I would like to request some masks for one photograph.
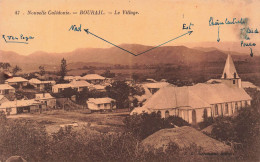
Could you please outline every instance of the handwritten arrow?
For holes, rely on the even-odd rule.
[[[119,46],[115,45],[115,44],[108,41],[90,32],[89,29],[84,29],[84,31],[88,34],[90,34],[110,44],[122,50],[131,54],[135,56],[138,56],[148,52],[157,48],[170,42],[179,38],[188,34],[190,35],[193,31],[188,31],[188,32],[181,35],[177,37],[167,41],[159,45],[145,51],[138,54],[134,54],[134,53],[127,50]]]
[[[219,30],[220,26],[218,26],[218,38],[217,40],[219,43],[220,39],[219,34]]]
[[[250,56],[253,57],[253,54],[252,49],[253,48],[249,47],[251,51]]]

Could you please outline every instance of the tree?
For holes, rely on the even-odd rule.
[[[101,75],[107,78],[111,78],[115,77],[115,73],[110,73],[112,72],[108,69]]]
[[[64,81],[64,77],[66,76],[67,72],[67,64],[65,59],[63,58],[61,61],[60,76],[61,74],[61,81]]]
[[[131,89],[125,82],[121,81],[117,81],[111,84],[113,85],[111,86],[106,87],[106,92],[107,90],[108,97],[112,98],[116,100],[116,107],[119,108],[124,108],[129,105],[128,101],[128,97],[129,97],[131,90],[129,89]]]
[[[13,75],[14,75],[18,72],[23,70],[18,66],[16,65],[12,70]]]
[[[0,68],[7,69],[9,69],[11,66],[9,63],[1,62],[0,63]]]
[[[45,67],[43,66],[39,66],[40,74],[42,77],[45,73]]]

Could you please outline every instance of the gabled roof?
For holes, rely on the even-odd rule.
[[[230,79],[234,78],[234,73],[236,74],[236,78],[240,78],[239,77],[236,70],[235,66],[232,59],[230,55],[228,55],[224,69],[223,73],[221,78],[223,79],[227,78],[225,79]]]
[[[88,102],[95,103],[93,104],[98,104],[111,103],[112,101],[116,101],[115,100],[111,98],[106,97],[104,98],[90,98],[86,101]]]
[[[15,89],[15,88],[7,84],[0,84],[0,90],[11,89]]]
[[[105,90],[106,86],[100,85],[93,85],[93,88],[97,90]]]
[[[88,74],[83,77],[82,78],[82,79],[89,80],[103,80],[106,78],[97,74]]]
[[[147,100],[143,107],[151,110],[152,109],[158,110],[159,109],[164,109],[179,108],[184,107],[193,109],[194,108],[201,108],[210,107],[211,104],[231,102],[238,101],[247,100],[251,100],[251,97],[246,93],[244,89],[240,88],[231,88],[226,85],[221,83],[219,84],[205,84],[201,83],[193,86],[179,87],[165,87],[159,90],[151,97]]]
[[[39,93],[41,94],[36,94],[35,99],[38,100],[51,99],[55,98],[49,94],[51,93]]]
[[[9,83],[22,82],[28,82],[28,80],[21,77],[12,77],[14,78],[10,78],[5,81],[5,82]]]

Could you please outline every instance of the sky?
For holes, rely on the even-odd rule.
[[[233,42],[235,46],[230,46],[231,50],[237,50],[241,48],[241,50],[249,50],[248,47],[240,47],[240,29],[245,26],[240,24],[230,25],[222,25],[219,30],[220,44],[217,43],[218,33],[218,26],[209,26],[209,17],[223,21],[227,18],[232,19],[248,18],[248,27],[260,30],[260,10],[260,1],[256,0],[188,0],[184,1],[178,0],[82,0],[22,0],[0,0],[0,50],[13,51],[23,55],[28,55],[37,51],[42,51],[54,53],[59,53],[72,51],[81,48],[107,48],[113,46],[83,31],[83,29],[89,29],[90,32],[111,42],[117,45],[124,44],[139,44],[155,46],[188,32],[182,29],[184,23],[189,24],[195,24],[190,29],[193,33],[179,38],[167,44],[170,46],[179,45],[202,46],[210,42],[214,42],[217,48],[221,48],[225,42]],[[79,12],[81,10],[103,10],[106,14],[102,15],[48,15],[49,10],[53,11],[58,10],[62,11]],[[21,34],[34,37],[32,40],[28,40],[28,44],[18,43],[6,43],[2,35],[20,37]],[[107,14],[109,11],[113,13],[116,11],[126,10],[137,11],[139,15],[121,15]],[[256,34],[250,34],[250,40],[246,42],[260,42],[260,33]],[[27,15],[28,11],[43,11],[47,11],[47,15]],[[82,26],[82,32],[69,31],[71,25]],[[252,50],[259,51],[260,44],[257,44]],[[20,11],[18,16],[14,13]]]

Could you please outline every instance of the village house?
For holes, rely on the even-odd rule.
[[[57,84],[52,86],[52,92],[55,93],[59,93],[66,89],[67,88],[71,88],[71,85],[67,83],[68,84]]]
[[[5,81],[6,84],[12,85],[16,85],[16,86],[20,87],[20,88],[28,85],[28,80],[21,77],[13,77],[11,78],[10,78],[6,80]]]
[[[35,100],[41,102],[46,108],[50,108],[52,109],[56,108],[56,98],[54,98],[54,97],[49,94],[51,93],[40,93],[35,95]]]
[[[82,81],[84,80],[78,81],[74,80],[69,83],[71,86],[71,88],[75,89],[79,92],[83,90],[85,88],[89,88],[90,89],[94,86],[86,81]]]
[[[87,103],[89,109],[92,110],[96,111],[103,110],[110,110],[115,109],[115,103],[114,105],[115,100],[107,97],[103,98],[89,98],[86,103]]]
[[[77,90],[79,92],[80,92],[85,88],[87,88],[92,89],[93,87],[93,85],[87,82],[82,80],[80,81],[72,80],[74,81],[69,82],[71,83],[61,84],[57,84],[53,86],[52,87],[52,92],[55,93],[59,93],[66,89],[67,88],[71,88]]]
[[[139,108],[135,108],[131,113],[131,115],[135,114],[139,114],[145,112],[149,113],[154,112],[159,113],[164,119],[171,115],[180,117],[192,124],[195,124],[203,121],[203,116],[212,117],[224,116],[228,116],[232,115],[242,108],[246,107],[251,104],[251,98],[245,91],[241,86],[241,80],[238,75],[235,68],[234,64],[230,56],[228,56],[222,77],[221,79],[221,83],[200,83],[192,86],[176,87],[168,86],[161,89],[156,92],[152,97],[147,100],[143,106]]]
[[[104,83],[106,78],[97,74],[88,74],[84,76],[83,75],[82,80],[84,80],[92,84],[103,84]]]
[[[15,92],[15,88],[11,86],[8,84],[0,84],[0,94],[3,95],[13,95]]]
[[[33,99],[29,100],[21,100],[9,101],[5,102],[0,105],[0,111],[2,111],[6,113],[8,115],[24,113],[33,112],[37,112],[42,108],[42,104],[39,102]]]
[[[45,89],[44,88],[47,86],[50,86],[55,85],[56,82],[54,81],[41,81],[35,78],[33,78],[29,80],[29,84],[34,86],[35,88],[36,89],[41,91]]]

